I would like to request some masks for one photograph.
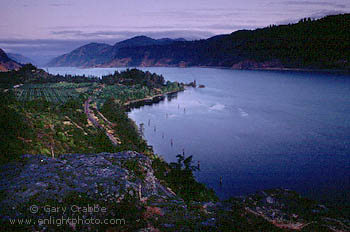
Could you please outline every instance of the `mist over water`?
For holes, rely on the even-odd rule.
[[[258,71],[241,71],[222,69],[185,68],[140,68],[163,75],[167,80],[185,82],[196,80],[198,84],[203,84],[207,87],[203,89],[188,88],[185,92],[178,93],[177,97],[152,105],[132,110],[129,115],[137,124],[144,123],[144,136],[156,153],[162,155],[166,161],[176,161],[176,156],[184,150],[186,155],[194,155],[195,164],[200,161],[201,171],[196,173],[197,180],[214,189],[221,198],[226,198],[271,188],[282,187],[292,189],[315,199],[349,203],[350,195],[350,77],[342,75],[298,72]],[[95,69],[49,68],[50,73],[98,75],[113,73],[115,69]],[[220,186],[220,176],[224,182]]]

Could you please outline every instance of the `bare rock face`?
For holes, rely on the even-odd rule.
[[[143,155],[135,152],[121,152],[123,153],[77,154],[71,154],[63,155],[56,159],[41,155],[27,155],[23,156],[26,161],[22,164],[16,164],[14,169],[4,168],[4,174],[11,178],[1,180],[1,189],[6,189],[6,192],[10,195],[16,194],[22,196],[18,201],[27,201],[29,196],[25,192],[39,192],[39,199],[51,198],[54,194],[57,198],[63,197],[70,192],[74,191],[77,192],[87,193],[93,197],[98,191],[98,196],[102,195],[107,198],[123,197],[122,194],[127,193],[139,198],[148,198],[155,195],[158,196],[175,197],[175,195],[163,188],[159,188],[159,184],[153,173],[150,159]],[[17,170],[18,176],[13,172]]]
[[[163,202],[183,204],[183,201],[167,188],[161,185],[154,175],[150,159],[143,155],[135,152],[120,152],[122,153],[78,154],[71,154],[63,155],[58,158],[52,158],[42,155],[24,155],[21,162],[5,164],[1,168],[0,190],[1,194],[0,209],[0,220],[4,224],[11,224],[11,219],[30,219],[34,221],[50,217],[83,218],[103,219],[119,216],[119,219],[130,220],[143,220],[144,205],[154,202]],[[31,223],[30,228],[44,230],[50,225]],[[86,208],[95,208],[100,212],[87,212],[79,211],[77,207]],[[85,224],[79,225],[81,229],[95,228]],[[37,211],[33,213],[31,207],[34,207]],[[74,228],[68,223],[70,230]],[[129,215],[129,209],[133,214]],[[106,209],[101,212],[102,207]]]

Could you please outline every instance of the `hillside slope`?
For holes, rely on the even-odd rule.
[[[0,71],[7,71],[20,68],[21,66],[20,64],[9,58],[5,52],[1,49],[0,50]]]
[[[27,64],[31,63],[31,64],[35,65],[35,62],[31,59],[28,57],[24,56],[20,54],[14,53],[7,53],[8,57],[13,60],[17,62],[18,63],[23,64]]]
[[[69,53],[55,58],[46,65],[51,66],[77,66],[75,67],[84,66],[90,66],[108,61],[107,57],[105,57],[102,55],[105,49],[106,49],[112,46],[107,44],[95,43],[92,43],[85,45],[76,49]]]
[[[122,48],[115,59],[104,65],[107,66],[114,66],[121,60],[129,60],[128,65],[133,66],[212,66],[228,67],[238,69],[261,68],[304,68],[349,69],[350,65],[349,59],[350,55],[350,14],[345,15],[329,16],[316,21],[308,20],[304,20],[292,25],[271,26],[266,28],[251,31],[245,30],[238,31],[228,35],[223,35],[210,38],[205,40],[190,42],[179,42],[163,46],[148,46],[132,48]]]
[[[221,35],[210,38],[206,40],[192,41],[177,41],[167,44],[151,43],[152,39],[144,43],[137,43],[130,46],[119,46],[122,42],[118,43],[105,51],[104,56],[106,58],[103,62],[86,65],[89,67],[96,66],[107,67],[130,66],[174,66],[178,67],[197,66],[217,66],[238,69],[281,68],[300,68],[323,69],[350,69],[350,63],[349,59],[350,55],[350,14],[341,14],[343,15],[328,16],[318,20],[304,19],[298,23],[294,24],[276,26],[274,25],[262,29],[237,31],[227,35]],[[64,63],[69,66],[76,66],[76,62]],[[58,62],[49,63],[54,66],[61,66]],[[95,53],[94,57],[99,57]]]
[[[80,47],[67,54],[58,57],[54,59],[47,64],[49,66],[65,66],[84,67],[99,66],[108,63],[118,57],[118,53],[121,48],[127,48],[143,46],[163,45],[167,45],[172,43],[175,41],[182,41],[183,39],[174,40],[166,38],[156,40],[145,36],[138,36],[117,43],[112,46],[107,44],[91,43]]]

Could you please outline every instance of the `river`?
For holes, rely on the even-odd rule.
[[[280,187],[290,188],[314,199],[349,204],[350,194],[350,77],[336,74],[284,71],[247,71],[223,69],[197,68],[141,68],[163,75],[167,80],[185,82],[196,80],[198,84],[205,84],[205,88],[188,88],[173,98],[151,105],[132,110],[129,115],[138,125],[144,123],[144,137],[157,153],[169,162],[176,161],[176,155],[185,151],[185,155],[193,155],[195,165],[200,162],[200,171],[196,173],[197,180],[214,189],[219,196],[224,199],[229,197],[252,193],[259,190]],[[100,76],[124,68],[103,68],[88,69],[66,68],[49,68],[49,73],[95,75]]]

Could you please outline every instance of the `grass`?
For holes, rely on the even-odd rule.
[[[58,105],[42,100],[37,100],[22,102],[16,100],[13,96],[7,95],[1,95],[0,99],[4,104],[0,105],[0,118],[2,126],[0,130],[0,134],[2,142],[0,146],[1,152],[0,162],[6,162],[12,159],[16,159],[22,154],[45,154],[51,156],[51,149],[56,157],[61,154],[74,153],[96,153],[104,151],[114,151],[106,135],[101,131],[93,127],[88,126],[87,118],[83,111],[83,107],[82,102],[76,101],[69,101],[63,104]],[[68,117],[70,123],[65,123]]]
[[[143,180],[145,179],[145,175],[142,171],[142,168],[137,160],[133,160],[129,159],[131,160],[126,160],[126,161],[122,163],[122,166],[133,172],[135,176]]]

